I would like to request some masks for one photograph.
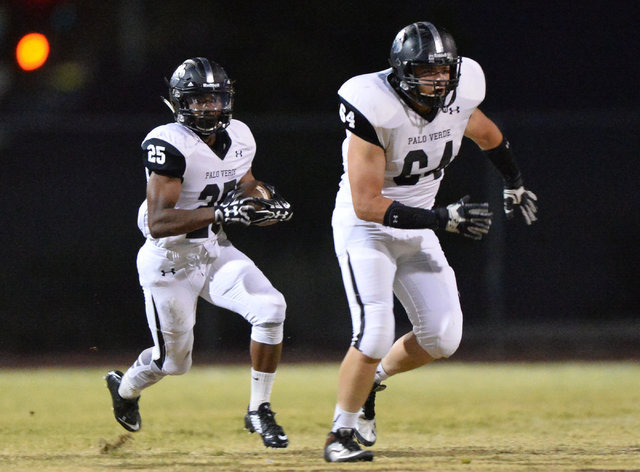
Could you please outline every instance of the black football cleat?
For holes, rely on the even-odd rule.
[[[139,396],[134,400],[122,398],[119,394],[118,390],[122,379],[123,373],[119,371],[115,370],[107,373],[105,377],[108,389],[112,398],[114,415],[117,422],[130,432],[136,432],[140,430],[141,426],[141,418],[139,412]]]
[[[360,412],[357,422],[356,428],[354,432],[356,438],[359,443],[365,446],[370,446],[374,445],[377,439],[377,429],[375,417],[375,403],[376,393],[384,390],[387,386],[375,382],[363,407]]]
[[[277,424],[274,417],[275,413],[271,410],[270,403],[266,402],[260,405],[257,411],[248,411],[244,418],[245,422],[245,429],[252,433],[256,432],[260,434],[266,447],[277,448],[286,448],[288,445],[288,438],[282,427]]]
[[[347,462],[370,461],[374,460],[372,451],[362,450],[356,442],[354,438],[355,433],[353,429],[349,428],[340,428],[335,432],[329,433],[325,444],[324,457],[327,462]]]

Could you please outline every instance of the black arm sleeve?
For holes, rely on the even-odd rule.
[[[403,229],[425,229],[423,228],[435,229],[442,228],[446,226],[448,219],[447,209],[441,208],[435,208],[432,210],[406,206],[394,200],[388,208],[383,219],[383,225]]]
[[[506,138],[503,138],[502,142],[495,148],[483,152],[503,176],[505,183],[508,188],[519,188],[524,183],[518,166],[516,162],[515,157],[512,152],[510,144]]]
[[[156,138],[151,138],[143,142],[142,146],[144,158],[144,165],[150,171],[162,175],[179,178],[183,177],[186,167],[186,162],[184,157],[180,151],[166,141]]]

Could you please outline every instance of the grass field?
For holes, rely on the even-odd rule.
[[[247,367],[223,366],[195,367],[185,376],[167,378],[144,393],[141,402],[143,430],[129,435],[112,417],[110,401],[103,379],[105,368],[5,369],[0,373],[0,471],[99,471],[112,470],[207,471],[324,471],[349,470],[403,471],[562,471],[640,470],[640,364],[632,363],[482,364],[443,362],[388,380],[388,389],[377,397],[379,442],[372,448],[376,455],[373,463],[328,464],[323,461],[322,448],[334,408],[337,364],[285,364],[280,367],[272,398],[278,421],[284,426],[291,440],[287,450],[266,450],[258,437],[243,430],[243,416],[248,400],[249,379]]]

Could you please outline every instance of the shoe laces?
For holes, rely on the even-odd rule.
[[[362,449],[358,445],[354,439],[354,430],[345,428],[340,430],[334,434],[340,444],[346,449],[350,451],[358,451]]]
[[[259,409],[258,414],[262,424],[262,428],[264,433],[268,433],[276,435],[283,435],[284,433],[282,427],[277,424],[274,417],[275,413],[270,409],[270,406],[266,406]]]

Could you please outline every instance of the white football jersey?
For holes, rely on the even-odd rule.
[[[178,123],[167,124],[154,128],[142,141],[147,177],[153,172],[183,179],[181,192],[175,208],[189,210],[205,206],[212,206],[223,199],[227,193],[235,188],[238,182],[251,168],[256,149],[255,139],[247,125],[240,121],[232,119],[228,127],[218,135],[213,150],[198,135],[188,128]],[[201,243],[208,239],[215,239],[222,230],[219,225],[211,225],[188,234],[155,239],[149,234],[147,219],[147,204],[146,199],[140,207],[138,217],[138,226],[145,236],[158,246],[165,247],[186,244]]]
[[[444,173],[444,169],[458,154],[466,126],[472,113],[485,97],[485,83],[484,74],[479,64],[471,59],[462,57],[460,81],[457,88],[454,102],[444,110],[440,110],[432,121],[424,119],[405,103],[386,80],[392,69],[356,76],[344,83],[338,92],[340,99],[340,117],[345,126],[346,134],[342,147],[344,173],[341,180],[336,202],[337,207],[353,206],[349,182],[347,154],[350,138],[354,134],[381,147],[385,151],[386,163],[382,195],[406,205],[428,209],[432,207]]]

